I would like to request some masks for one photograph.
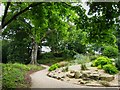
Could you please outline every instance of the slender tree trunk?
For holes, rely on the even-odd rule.
[[[32,50],[31,57],[31,64],[37,64],[37,57],[38,45],[34,40],[33,42]]]

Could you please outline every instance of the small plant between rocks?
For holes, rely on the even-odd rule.
[[[60,67],[58,64],[52,64],[54,65],[50,66],[49,71],[51,71],[55,70]]]
[[[75,63],[81,64],[81,69],[83,70],[87,70],[87,68],[86,63],[90,61],[89,57],[81,54],[77,54],[73,57],[75,58]]]

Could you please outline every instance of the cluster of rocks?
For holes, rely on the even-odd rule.
[[[78,70],[78,65],[77,67],[76,65],[77,69],[75,69],[74,65],[73,68],[69,68],[69,70],[65,72],[63,72],[64,67],[62,68],[57,69],[48,73],[47,75],[50,77],[55,78],[62,81],[68,81],[76,84],[80,84],[90,86],[104,86],[102,85],[106,86],[104,85],[108,86],[111,86],[109,82],[113,81],[115,78],[114,76],[106,73],[102,70],[98,70],[97,68],[93,67],[91,67],[87,70],[80,70],[80,67]]]

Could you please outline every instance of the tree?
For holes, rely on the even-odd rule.
[[[120,2],[88,2],[88,4],[90,8],[89,13],[87,14],[92,15],[94,16],[89,19],[89,24],[88,29],[87,29],[89,33],[88,36],[88,41],[90,41],[90,43],[96,43],[97,47],[99,44],[99,47],[107,45],[111,45],[115,47],[116,47],[117,35],[117,28],[119,28],[119,17],[120,9],[119,11]]]
[[[25,48],[31,49],[31,62],[32,64],[36,64],[37,62],[37,57],[38,47],[40,47],[42,46],[42,42],[46,40],[48,42],[51,40],[47,37],[50,36],[54,38],[54,39],[51,39],[55,42],[57,40],[53,40],[56,38],[58,38],[58,40],[56,46],[63,40],[65,41],[66,35],[68,34],[68,30],[70,27],[69,23],[73,23],[76,16],[74,11],[72,10],[71,9],[72,6],[70,4],[66,3],[44,3],[40,2],[42,3],[9,3],[5,4],[6,6],[5,12],[2,18],[2,28],[4,28],[3,34],[5,38],[9,38],[15,47],[16,44],[19,45],[21,43],[25,43],[24,39],[28,42]],[[54,44],[55,43],[49,42],[50,46],[55,47]],[[19,39],[18,44],[17,43],[17,39],[18,41]],[[16,50],[18,49],[14,49],[12,51]],[[3,27],[8,26],[5,28]],[[23,35],[20,34],[22,33]],[[20,37],[23,36],[25,37]],[[8,11],[9,9],[9,13]],[[15,41],[16,43],[15,45]],[[19,7],[20,6],[22,7]],[[19,53],[20,55],[20,52]]]

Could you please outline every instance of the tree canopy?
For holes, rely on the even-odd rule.
[[[83,54],[87,53],[90,49],[90,48],[95,51],[96,49],[98,50],[102,45],[102,47],[110,45],[116,48],[117,48],[117,41],[119,44],[119,42],[117,34],[119,31],[119,14],[120,10],[119,9],[120,3],[118,2],[107,3],[95,2],[89,2],[88,5],[90,8],[88,15],[94,15],[91,17],[89,17],[85,14],[85,10],[80,3],[75,5],[72,4],[74,3],[68,2],[31,2],[27,3],[17,2],[8,2],[4,3],[5,7],[4,15],[2,17],[2,30],[3,28],[2,35],[3,41],[5,41],[3,45],[3,51],[7,51],[6,56],[5,54],[7,60],[17,61],[17,60],[24,63],[28,63],[37,64],[37,60],[38,54],[42,54],[41,53],[42,46],[49,46],[51,50],[51,52],[56,53],[65,52],[66,50],[69,55],[72,51],[72,56],[77,53],[83,53]],[[8,48],[5,47],[8,46]],[[95,15],[93,14],[96,13]]]

